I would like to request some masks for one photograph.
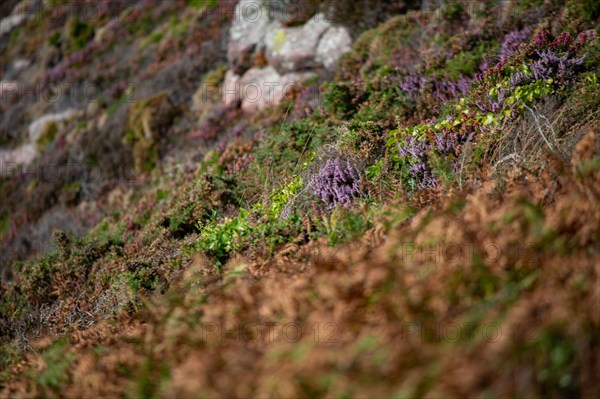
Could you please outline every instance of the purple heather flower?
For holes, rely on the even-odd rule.
[[[420,92],[421,88],[427,83],[427,79],[423,77],[415,75],[407,75],[404,80],[400,84],[400,88],[404,91],[410,96],[413,97]]]
[[[521,71],[517,71],[517,72],[510,76],[509,78],[509,82],[512,90],[518,86],[521,85],[528,83],[531,79],[527,74]]]
[[[528,28],[525,29],[508,33],[504,38],[501,48],[500,55],[500,60],[504,61],[516,52],[521,44],[528,41],[530,36],[530,32]]]
[[[538,60],[530,65],[532,71],[534,75],[535,80],[545,80],[551,77],[552,73],[552,69],[548,67],[546,63],[542,60]]]
[[[318,197],[331,209],[338,205],[348,206],[361,193],[361,181],[360,174],[356,167],[348,160],[340,157],[336,158],[328,159],[316,174],[309,180],[316,196]]]
[[[432,84],[432,97],[440,101],[447,101],[467,94],[469,90],[471,82],[470,78],[462,77],[457,81],[453,81],[446,79],[438,79],[432,80],[427,78],[414,75],[408,75],[400,84],[400,88],[408,94],[409,96],[414,97],[420,93],[422,88],[430,83]]]
[[[431,149],[431,145],[426,141],[413,136],[406,136],[404,142],[404,144],[399,146],[399,155],[405,158],[409,166],[408,170],[411,176],[414,177],[417,182],[417,187],[420,189],[435,187],[436,183],[432,170],[428,162],[428,151]]]
[[[465,96],[468,92],[471,84],[471,80],[465,77],[461,77],[458,81],[454,81],[443,79],[434,81],[434,88],[433,97],[441,101],[447,101],[459,97]]]
[[[400,157],[404,158],[405,164],[407,166],[409,175],[416,179],[417,189],[423,189],[435,187],[437,183],[435,174],[429,162],[429,157],[434,153],[444,156],[454,156],[458,155],[460,145],[464,143],[466,136],[454,130],[443,128],[441,132],[434,133],[433,140],[421,139],[411,135],[405,136],[402,144],[398,145],[398,150]],[[454,167],[460,164],[457,162],[453,162]]]
[[[459,144],[459,137],[451,132],[447,132],[449,133],[436,134],[435,139],[437,150],[440,154],[454,154]]]
[[[536,51],[540,59],[531,64],[530,66],[536,80],[544,80],[550,78],[557,78],[560,83],[567,83],[572,82],[579,68],[584,63],[585,55],[578,58],[573,58],[568,53],[562,56],[558,56],[551,50],[547,50],[545,51]]]
[[[571,42],[571,37],[567,32],[563,32],[558,38],[556,38],[552,44],[552,47],[557,48],[566,48]]]

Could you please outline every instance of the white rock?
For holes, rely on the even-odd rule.
[[[292,89],[308,79],[317,76],[312,72],[291,73],[280,75],[275,68],[269,66],[264,68],[253,68],[247,71],[241,78],[239,82],[239,86],[241,102],[241,108],[246,112],[250,113],[279,104],[284,98],[287,93]]]
[[[16,13],[0,20],[0,36],[10,33],[14,29],[23,23],[26,19],[26,13]]]
[[[62,123],[80,114],[80,111],[70,109],[61,113],[51,114],[46,114],[30,124],[28,134],[28,141],[13,149],[6,149],[0,150],[0,176],[4,177],[14,175],[20,166],[30,165],[37,156],[39,152],[36,142],[40,136],[44,133],[51,123]]]
[[[13,63],[13,68],[18,72],[19,72],[27,68],[31,65],[31,60],[22,58],[20,59],[16,59]]]
[[[325,19],[322,13],[318,13],[310,19],[307,23],[300,27],[285,28],[278,22],[274,22],[269,25],[265,39],[267,59],[270,65],[274,67],[281,73],[292,72],[314,68],[319,66],[316,60],[317,51],[317,47],[322,36],[332,25]]]
[[[13,149],[0,150],[0,177],[7,177],[15,175],[20,170],[19,167],[23,165],[29,165],[34,160],[38,153],[36,145],[28,143]]]
[[[323,36],[320,41],[317,48],[316,61],[320,64],[324,65],[330,71],[335,69],[340,58],[343,54],[351,50],[352,43],[352,39],[347,29],[343,27],[331,27]]]
[[[47,114],[39,118],[30,124],[29,129],[29,140],[34,144],[38,139],[52,123],[58,123],[63,122],[72,118],[78,114],[77,110],[69,109],[61,113]]]
[[[230,37],[228,47],[228,60],[231,67],[237,72],[242,72],[251,67],[253,58],[260,52],[264,46],[264,40],[269,22],[269,13],[262,0],[241,0],[236,6],[232,24],[230,31]]]
[[[222,97],[223,101],[226,106],[231,106],[241,100],[240,95],[240,76],[230,69],[226,72],[222,88]]]

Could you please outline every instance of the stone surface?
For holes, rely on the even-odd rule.
[[[18,166],[23,165],[29,165],[35,158],[38,154],[37,148],[35,144],[28,143],[13,149],[4,149],[0,150],[0,177],[8,177],[13,176],[18,173],[19,169]]]
[[[52,123],[61,124],[79,114],[76,110],[70,109],[61,113],[49,114],[42,116],[30,124],[28,131],[28,141],[15,148],[9,149],[0,149],[0,177],[5,177],[14,175],[19,170],[19,166],[26,166],[32,163],[34,159],[39,155],[39,150],[36,141],[44,134]]]
[[[292,72],[314,68],[319,66],[316,60],[317,48],[322,35],[331,27],[330,23],[326,21],[321,13],[317,14],[301,27],[285,28],[279,22],[275,22],[269,25],[265,39],[267,62],[281,73]]]
[[[346,28],[334,26],[327,30],[320,40],[316,54],[316,61],[332,72],[336,67],[339,60],[343,54],[351,50],[352,42],[351,36]]]
[[[242,73],[252,66],[254,57],[261,52],[264,46],[264,40],[269,22],[269,13],[262,0],[241,0],[236,6],[232,24],[230,31],[230,38],[228,46],[228,60],[231,67],[236,73]]]
[[[77,111],[73,109],[69,109],[63,112],[52,114],[47,114],[39,118],[30,124],[29,129],[29,138],[30,142],[35,143],[37,140],[46,130],[51,124],[55,123],[57,124],[63,122],[72,118],[77,115]]]
[[[241,100],[240,98],[239,89],[240,76],[230,69],[226,72],[222,91],[222,95],[223,101],[226,106],[231,106],[235,104]]]
[[[7,100],[9,96],[13,94],[18,92],[18,83],[19,82],[10,80],[11,81],[0,81],[0,102],[3,102]]]
[[[269,66],[265,68],[253,68],[249,70],[239,79],[237,95],[241,102],[241,107],[244,111],[249,113],[279,104],[290,90],[312,77],[316,76],[315,73],[309,72],[291,73],[280,75],[273,67]]]
[[[0,36],[2,36],[9,33],[24,22],[26,18],[26,15],[22,13],[13,14],[1,20],[0,21]]]
[[[351,49],[352,39],[346,28],[332,25],[322,13],[317,13],[302,26],[286,27],[280,14],[284,15],[287,7],[291,7],[286,0],[275,6],[280,7],[279,14],[273,12],[273,3],[263,0],[243,0],[237,5],[230,33],[230,41],[228,47],[229,69],[225,75],[222,87],[222,101],[227,107],[240,106],[245,112],[252,112],[280,103],[289,89],[328,70],[333,71],[343,53]],[[198,109],[200,104],[194,99],[194,109]]]

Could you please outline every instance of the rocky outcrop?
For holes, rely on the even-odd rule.
[[[30,124],[29,129],[29,140],[34,143],[44,134],[51,125],[57,125],[69,120],[76,116],[79,113],[73,109],[69,109],[63,112],[51,114],[47,114],[39,118]]]
[[[13,30],[21,25],[31,17],[39,7],[39,3],[34,0],[23,0],[19,1],[9,0],[3,0],[3,3],[0,7],[0,38],[12,32]]]
[[[230,65],[234,72],[238,73],[242,73],[252,66],[253,58],[264,50],[264,42],[270,19],[265,8],[262,1],[252,0],[241,0],[236,7],[233,22],[230,31],[230,39],[228,47],[228,58]]]
[[[266,56],[268,63],[274,67],[281,73],[292,72],[309,69],[314,69],[324,66],[317,61],[317,49],[319,45],[319,41],[328,29],[332,28],[331,24],[325,20],[322,14],[317,14],[301,27],[285,28],[277,22],[270,24],[265,40],[266,48]]]
[[[22,24],[26,19],[26,14],[14,14],[0,20],[0,36],[10,33],[14,29]]]
[[[341,56],[351,48],[352,40],[346,28],[334,25],[325,18],[324,14],[318,13],[301,26],[288,27],[273,3],[262,0],[241,0],[236,7],[230,34],[228,49],[229,70],[225,77],[223,85],[223,100],[226,105],[238,104],[246,111],[251,112],[278,104],[292,87],[312,78],[334,70]]]
[[[334,70],[337,66],[338,61],[344,53],[350,50],[352,44],[352,40],[346,28],[338,27],[332,27],[324,33],[319,42],[316,53],[316,59],[317,63],[322,65],[329,70]]]
[[[52,128],[58,129],[59,127],[79,114],[80,112],[70,109],[60,113],[47,114],[37,119],[29,125],[28,134],[28,141],[15,148],[9,149],[0,149],[0,177],[5,177],[13,174],[21,167],[30,165],[39,154],[40,150],[38,143],[43,136]]]
[[[281,75],[276,69],[271,66],[263,68],[251,68],[240,78],[230,74],[229,79],[225,83],[225,93],[229,93],[227,100],[230,104],[235,101],[240,103],[242,110],[249,112],[254,112],[280,103],[288,92],[299,85],[299,83],[316,76],[315,72],[294,72]]]

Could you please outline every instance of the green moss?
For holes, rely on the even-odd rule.
[[[193,102],[196,107],[201,109],[198,118],[200,119],[206,116],[210,111],[212,105],[220,103],[221,99],[221,93],[220,86],[223,82],[228,68],[227,64],[219,64],[213,69],[205,74],[200,85],[194,94],[193,98]]]
[[[93,26],[85,22],[80,21],[77,17],[70,20],[68,27],[68,36],[70,43],[71,47],[76,50],[81,49],[93,38],[95,32]]]
[[[373,223],[372,216],[359,209],[352,209],[336,208],[330,216],[325,216],[322,220],[319,230],[327,237],[329,245],[334,246],[342,244],[354,238],[361,236],[368,229],[372,227]]]
[[[125,282],[134,295],[140,293],[142,289],[148,291],[152,291],[156,289],[159,278],[158,274],[148,264],[140,264],[135,266],[137,270],[129,272],[129,271],[119,275],[117,279]]]
[[[9,366],[13,364],[13,362],[19,359],[21,355],[12,342],[8,342],[0,344],[0,385],[9,382],[11,377],[10,372]]]
[[[187,206],[181,213],[177,213],[170,217],[169,222],[169,229],[173,234],[177,235],[185,232],[190,229],[194,230],[193,229],[195,222],[192,218],[195,207],[193,204]]]
[[[353,102],[353,96],[350,91],[350,87],[347,83],[337,82],[328,82],[323,84],[323,105],[326,111],[341,119],[347,118],[356,112],[356,106]]]
[[[58,127],[57,127],[56,123],[52,122],[38,138],[36,143],[40,151],[44,151],[54,140],[58,131]]]
[[[128,124],[128,129],[124,138],[124,144],[133,146],[132,151],[135,162],[136,170],[140,172],[149,172],[155,167],[160,155],[160,145],[166,138],[165,133],[173,123],[175,119],[181,112],[180,108],[174,105],[166,92],[160,92],[145,100],[133,104],[130,109]]]
[[[341,129],[341,134],[338,141],[339,148],[343,151],[356,156],[362,159],[370,161],[382,156],[383,150],[385,144],[384,135],[384,129],[378,122],[368,121],[353,120]]]
[[[600,0],[588,0],[582,1],[583,9],[583,18],[587,21],[592,22],[597,21],[600,16]]]
[[[263,138],[255,151],[255,160],[248,170],[248,174],[254,174],[256,178],[261,179],[267,176],[277,176],[281,179],[291,178],[293,173],[298,171],[305,157],[310,153],[324,144],[336,140],[332,129],[307,119],[301,119],[289,122]]]
[[[59,48],[60,48],[61,42],[62,42],[61,33],[60,31],[55,31],[57,32],[52,33],[48,39],[48,43],[54,47]]]
[[[150,42],[155,43],[157,43],[161,41],[164,36],[164,33],[162,32],[155,32],[151,34],[149,38]]]
[[[456,1],[452,1],[442,8],[442,14],[446,20],[451,21],[461,21],[464,15],[465,15],[465,11],[463,5]]]
[[[8,229],[9,229],[10,225],[10,216],[6,213],[4,213],[0,215],[0,236],[1,238]]]
[[[578,354],[573,342],[573,338],[567,334],[565,326],[558,324],[554,324],[545,327],[536,338],[533,342],[525,346],[523,356],[527,356],[532,360],[535,367],[536,373],[535,377],[539,383],[549,391],[560,392],[564,395],[569,396],[576,396],[580,395],[578,384],[579,379],[578,371],[575,367],[575,361]]]
[[[484,54],[494,53],[493,49],[497,43],[485,42],[481,42],[471,50],[459,52],[447,61],[443,71],[445,75],[457,81],[462,76],[468,76],[473,77],[482,61]]]
[[[278,52],[285,43],[286,41],[286,35],[284,30],[278,30],[275,35],[273,41],[274,39],[274,52]]]
[[[24,29],[21,25],[12,31],[10,35],[9,43],[9,47],[11,47],[15,45],[19,40],[24,31]]]
[[[215,8],[218,4],[218,0],[186,0],[186,5],[201,11],[207,10]]]

